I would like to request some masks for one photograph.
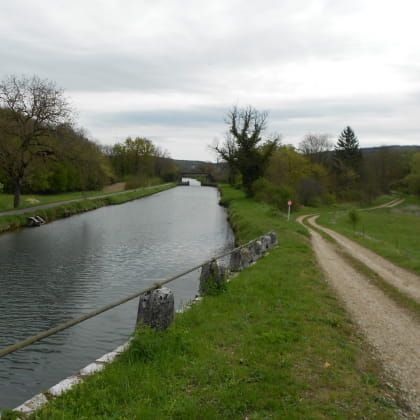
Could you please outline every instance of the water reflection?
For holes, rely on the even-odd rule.
[[[197,188],[179,187],[174,189],[123,205],[108,207],[43,226],[0,236],[0,348],[93,310],[198,264],[232,246],[233,238],[224,210],[218,205],[217,189],[206,187]],[[133,301],[18,352],[0,359],[0,408],[14,407],[41,390],[50,386],[125,341],[132,331],[136,316],[137,301]],[[198,287],[196,274],[172,283],[177,305],[194,297]]]

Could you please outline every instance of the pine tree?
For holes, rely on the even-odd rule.
[[[335,157],[336,161],[340,161],[341,165],[343,165],[353,170],[357,173],[359,173],[361,164],[362,156],[360,148],[358,139],[351,127],[347,126],[341,133],[338,139],[337,144],[335,147]]]

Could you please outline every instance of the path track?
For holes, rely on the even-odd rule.
[[[338,243],[331,243],[315,230],[310,228],[312,245],[319,263],[329,282],[363,332],[367,339],[376,349],[386,371],[399,381],[403,398],[415,413],[420,417],[420,328],[418,320],[371,282],[368,276],[357,271],[342,254],[343,249],[354,258],[358,259],[392,285],[418,302],[420,301],[420,277],[393,264],[374,253],[329,229],[325,228],[315,223],[316,216],[301,216],[298,220],[301,224],[306,217],[311,225],[323,231],[335,239]]]

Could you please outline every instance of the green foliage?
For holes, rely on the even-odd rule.
[[[14,195],[14,207],[19,207],[21,190],[22,186],[27,179],[33,167],[55,158],[57,151],[53,140],[55,130],[61,126],[68,124],[70,116],[70,108],[62,90],[57,88],[54,82],[43,80],[36,76],[30,78],[24,77],[18,78],[12,75],[0,82],[0,134],[1,138],[0,147],[0,169],[8,178],[13,187]]]
[[[410,173],[405,177],[404,181],[407,185],[408,192],[415,195],[420,196],[420,151],[412,155],[410,162]]]
[[[348,213],[348,219],[352,225],[355,232],[357,224],[360,222],[361,218],[360,214],[359,213],[356,209],[351,209]]]
[[[253,186],[253,194],[256,199],[273,205],[280,210],[286,211],[288,208],[287,204],[288,200],[295,199],[294,195],[291,189],[284,186],[278,186],[273,184],[265,178],[261,178],[254,182]]]
[[[232,185],[234,183],[236,172],[240,173],[243,185],[248,196],[253,196],[253,190],[252,186],[255,181],[264,175],[269,159],[273,152],[275,147],[279,141],[279,137],[263,142],[262,135],[267,125],[267,112],[260,112],[251,106],[241,109],[234,106],[227,116],[227,122],[229,126],[229,133],[224,146],[214,148],[220,157],[229,165],[230,171],[229,179]]]
[[[358,140],[350,126],[347,126],[340,135],[337,142],[334,153],[334,171],[336,175],[336,184],[335,186],[337,193],[344,194],[359,189],[358,182],[360,178],[360,172],[362,161],[362,154],[360,149]]]
[[[19,412],[14,411],[9,409],[4,409],[6,410],[2,410],[0,414],[2,420],[17,420],[22,418],[22,414]]]
[[[360,151],[359,142],[354,132],[351,127],[347,126],[341,133],[338,139],[337,144],[335,147],[335,158],[345,164],[345,166],[352,169],[356,172],[360,169],[360,165],[362,158],[361,149]]]

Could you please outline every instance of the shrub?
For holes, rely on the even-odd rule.
[[[285,210],[289,209],[287,204],[288,200],[294,200],[295,209],[297,208],[297,204],[295,194],[288,188],[284,186],[277,186],[272,183],[264,178],[260,178],[254,182],[252,187],[254,195],[257,200],[263,201],[276,206],[278,209],[287,211]]]

